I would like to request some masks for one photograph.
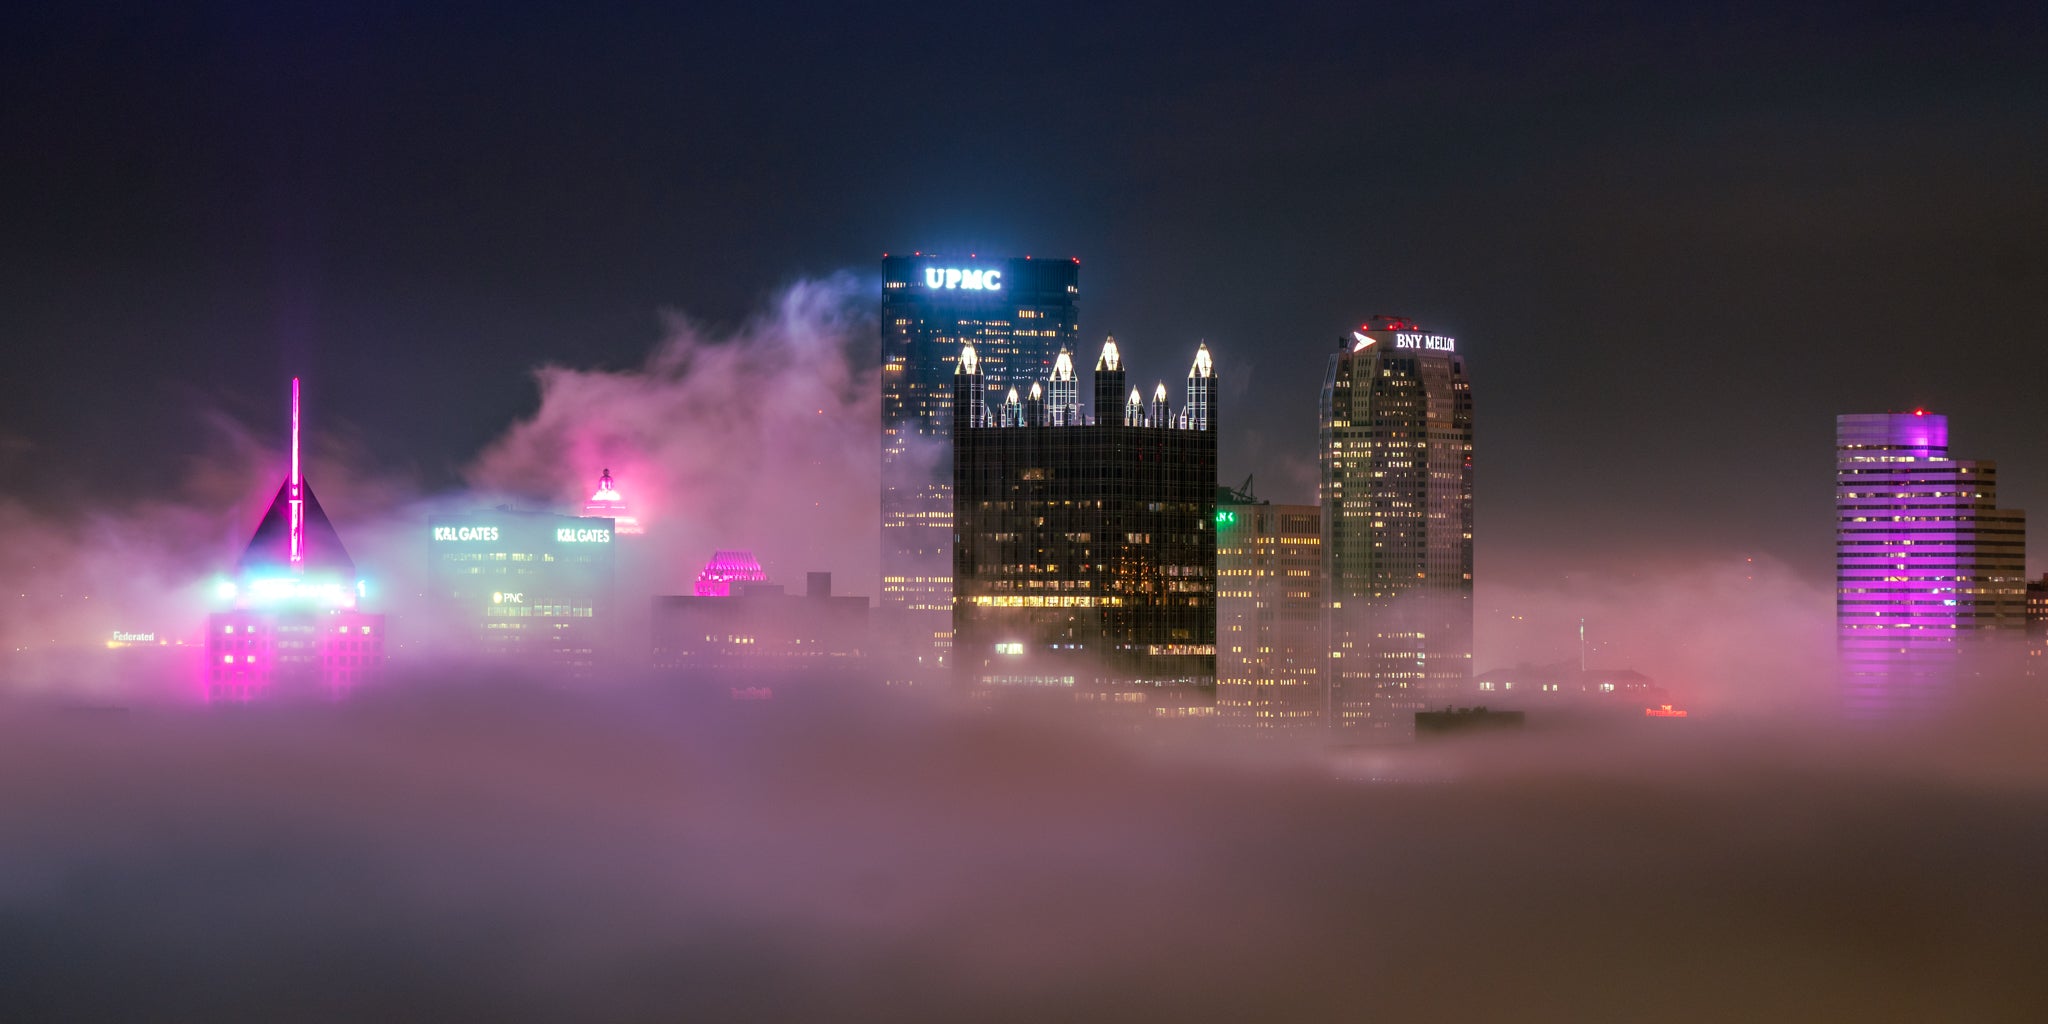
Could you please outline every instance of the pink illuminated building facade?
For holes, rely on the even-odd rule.
[[[694,592],[698,597],[725,597],[732,595],[735,584],[765,582],[768,578],[758,561],[749,551],[721,550],[715,553],[695,581]]]
[[[359,605],[368,590],[302,472],[300,456],[300,381],[292,380],[290,471],[238,562],[234,575],[217,583],[217,597],[229,606],[209,616],[202,696],[209,701],[247,701],[271,695],[340,695],[377,672],[383,662],[384,616],[362,612]]]
[[[1993,640],[2018,637],[2025,626],[2025,513],[1996,506],[1996,466],[1988,461],[1960,460],[1949,455],[1947,417],[1921,410],[1909,413],[1858,414],[1837,416],[1836,536],[1838,650],[1847,712],[1858,718],[1892,717],[1940,710],[1959,675],[1981,673],[2002,650]]]

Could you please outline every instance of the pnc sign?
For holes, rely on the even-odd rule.
[[[997,291],[1001,289],[1002,270],[995,270],[927,267],[924,271],[926,285],[933,289],[947,289]]]
[[[464,526],[460,527],[438,526],[432,529],[434,541],[499,541],[499,526]]]
[[[608,529],[594,528],[573,528],[563,527],[556,530],[555,539],[562,543],[609,543],[612,539],[612,531]]]

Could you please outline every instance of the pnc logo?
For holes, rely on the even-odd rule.
[[[927,267],[925,271],[925,280],[928,287],[934,289],[954,289],[995,291],[1001,289],[1002,271]]]

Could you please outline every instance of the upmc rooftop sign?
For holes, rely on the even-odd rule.
[[[928,288],[996,291],[1001,289],[1002,271],[954,268],[926,267],[924,271],[925,282]]]

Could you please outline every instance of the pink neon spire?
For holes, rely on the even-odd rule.
[[[304,554],[304,507],[300,457],[300,378],[294,377],[292,381],[291,432],[291,465],[288,498],[290,513],[290,532],[289,537],[290,561],[294,571],[302,571]]]

